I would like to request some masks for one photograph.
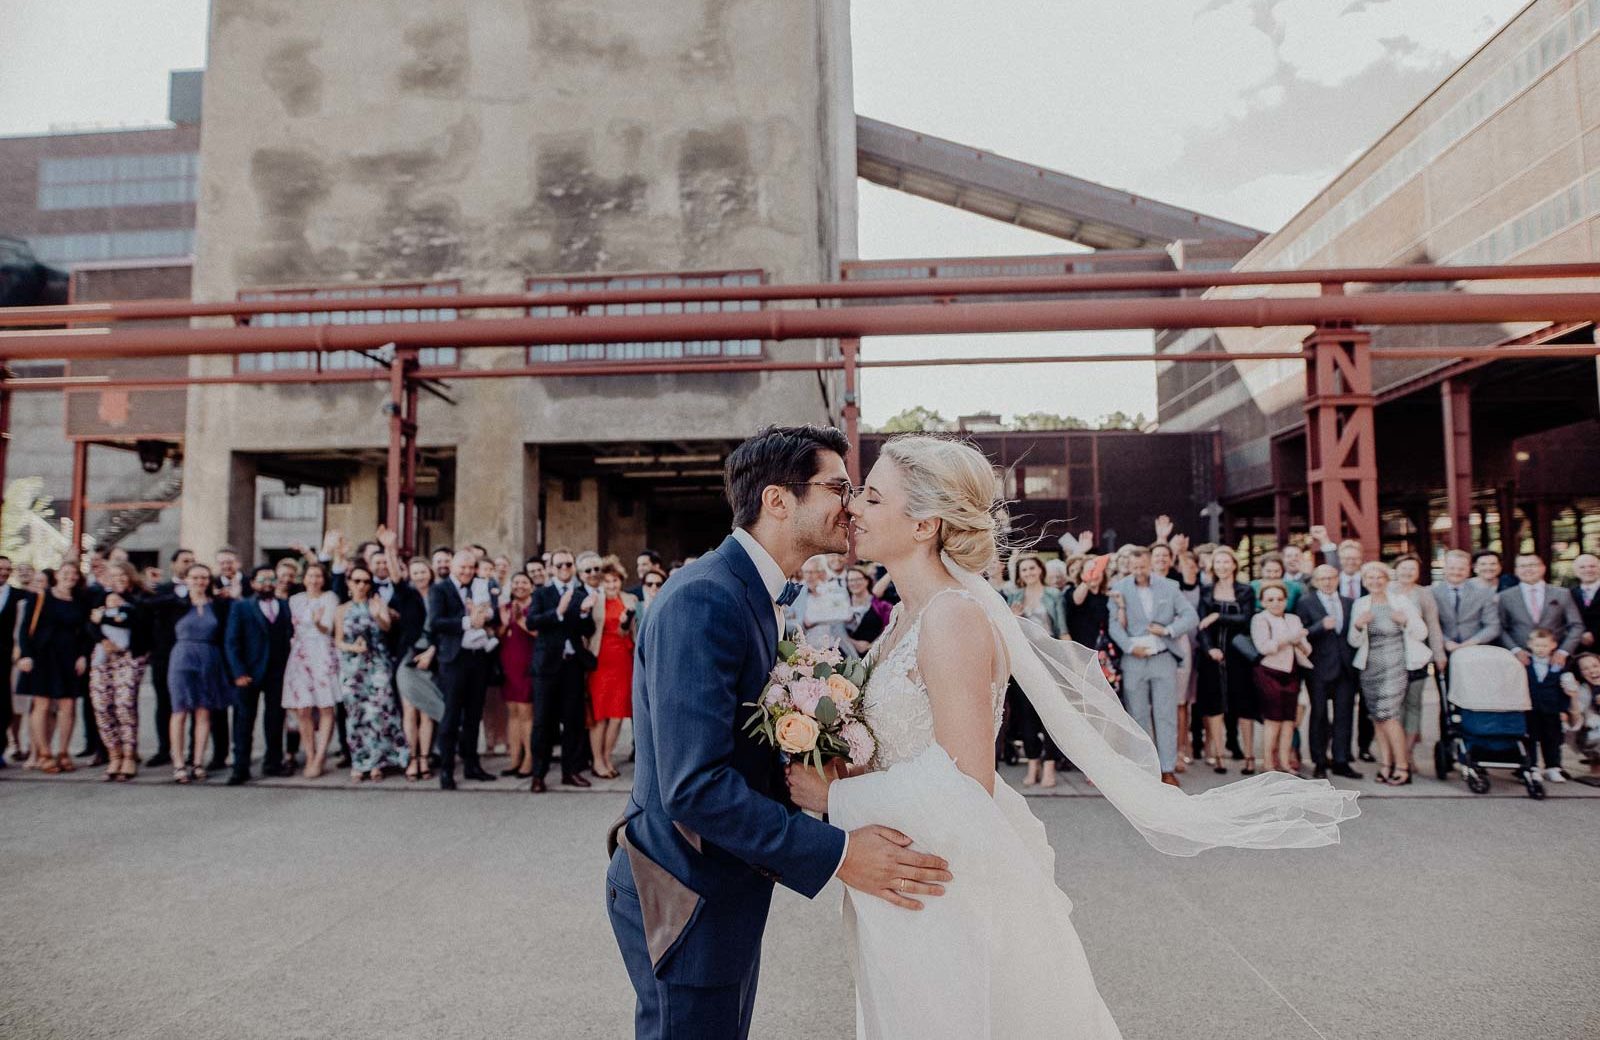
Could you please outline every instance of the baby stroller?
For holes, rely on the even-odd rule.
[[[1526,714],[1531,708],[1526,669],[1509,650],[1491,646],[1474,646],[1458,649],[1449,661],[1449,690],[1446,710],[1442,712],[1441,740],[1435,751],[1441,779],[1448,773],[1451,760],[1460,765],[1469,790],[1480,795],[1490,790],[1489,768],[1514,769],[1532,799],[1542,799],[1546,794],[1535,767],[1535,744],[1526,727]]]

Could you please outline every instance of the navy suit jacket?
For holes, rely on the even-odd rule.
[[[538,633],[530,663],[531,675],[546,678],[557,675],[565,655],[565,647],[570,644],[575,653],[583,649],[586,638],[594,633],[593,616],[582,614],[582,605],[591,592],[580,583],[570,597],[565,613],[558,612],[562,593],[554,583],[535,589],[527,614],[527,624]]]
[[[253,685],[259,688],[281,687],[292,636],[292,623],[287,600],[277,599],[276,619],[269,624],[259,599],[253,597],[233,602],[228,612],[224,648],[224,655],[230,679],[249,675]]]
[[[1331,682],[1353,673],[1354,648],[1349,645],[1348,638],[1353,602],[1348,597],[1338,596],[1341,608],[1340,626],[1335,630],[1327,630],[1323,624],[1328,615],[1315,588],[1310,588],[1300,597],[1294,612],[1300,619],[1306,630],[1312,649],[1313,677],[1320,681]]]
[[[778,751],[750,737],[743,727],[774,663],[778,634],[773,603],[753,561],[733,537],[672,577],[645,615],[637,642],[633,695],[636,776],[623,821],[628,843],[644,862],[629,857],[646,912],[646,930],[659,936],[662,923],[649,921],[647,884],[673,888],[665,897],[687,907],[687,920],[667,923],[667,936],[652,943],[655,975],[662,980],[683,985],[730,985],[743,979],[759,952],[774,882],[813,898],[834,875],[845,849],[845,832],[804,814],[789,803]]]

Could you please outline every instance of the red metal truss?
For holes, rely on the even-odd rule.
[[[1308,485],[1312,521],[1323,524],[1334,539],[1355,538],[1372,551],[1381,544],[1377,489],[1377,471],[1371,339],[1370,333],[1350,327],[1323,326],[1302,341],[1307,357],[1306,394]]]

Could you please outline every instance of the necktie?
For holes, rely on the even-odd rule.
[[[1526,604],[1532,621],[1537,625],[1542,613],[1542,599],[1541,594],[1542,590],[1539,586],[1529,585],[1526,588]]]
[[[799,582],[787,581],[775,602],[781,607],[790,606],[796,599],[802,587]]]
[[[1459,586],[1453,586],[1451,590],[1453,599],[1453,611],[1456,618],[1459,619],[1460,611],[1460,599],[1461,591]]]
[[[269,624],[275,622],[277,612],[275,599],[263,601],[264,612]]]

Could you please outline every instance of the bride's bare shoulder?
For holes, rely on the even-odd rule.
[[[991,660],[995,649],[991,623],[982,605],[964,591],[955,590],[948,594],[941,594],[929,602],[924,612],[918,646],[919,656],[923,662],[960,658],[968,661],[985,662]]]

